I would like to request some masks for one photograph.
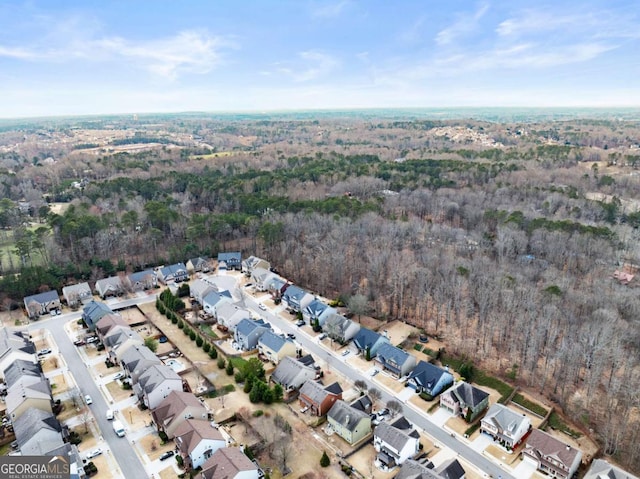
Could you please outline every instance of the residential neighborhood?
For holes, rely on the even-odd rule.
[[[144,287],[129,288],[111,296],[102,286],[95,288],[97,300],[86,283],[64,288],[65,308],[54,291],[24,299],[25,312],[33,318],[61,308],[61,314],[49,316],[48,323],[32,321],[27,329],[0,328],[0,368],[3,372],[3,427],[15,443],[14,454],[48,454],[62,450],[75,459],[72,477],[94,475],[98,477],[133,477],[114,449],[127,441],[136,467],[150,477],[174,477],[187,471],[205,478],[264,477],[276,468],[286,468],[286,462],[272,462],[269,454],[260,453],[261,463],[246,448],[260,449],[246,435],[258,410],[261,416],[271,406],[255,404],[245,382],[263,380],[264,388],[282,390],[277,415],[300,431],[309,445],[330,455],[330,463],[366,477],[455,479],[492,477],[536,479],[538,472],[565,479],[573,478],[578,471],[615,471],[615,467],[582,451],[575,441],[543,426],[546,420],[518,403],[504,404],[496,401],[496,392],[469,382],[445,365],[438,365],[416,338],[424,334],[400,322],[378,331],[346,317],[347,312],[268,271],[269,263],[255,256],[242,261],[236,254],[222,255],[210,273],[208,260],[189,259],[182,275],[182,263],[158,269],[159,289],[152,273],[128,279]],[[263,372],[256,378],[239,377],[243,365],[253,361]],[[177,295],[179,283],[188,281],[189,290],[183,300]],[[189,300],[179,317],[168,305]],[[71,348],[80,360],[62,355],[63,348]],[[78,435],[85,438],[75,445],[68,442]],[[588,472],[586,477],[603,477],[597,472]],[[95,284],[116,285],[115,280]],[[249,407],[254,416],[241,412]]]

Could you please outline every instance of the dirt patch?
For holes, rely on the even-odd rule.
[[[139,309],[135,307],[131,307],[126,309],[118,310],[118,312],[127,323],[129,325],[139,324],[143,323],[147,320],[144,315]]]
[[[122,388],[121,384],[117,381],[111,381],[106,384],[107,389],[112,398],[113,402],[118,402],[127,398],[131,396],[132,392],[131,390],[126,390]]]
[[[374,382],[377,382],[383,385],[387,388],[397,393],[401,391],[405,388],[404,384],[396,379],[389,376],[384,373],[378,373],[373,379]]]
[[[55,355],[49,355],[39,361],[42,367],[43,372],[46,373],[57,370],[61,366],[61,362],[59,357]]]
[[[568,445],[569,445],[583,452],[582,463],[588,463],[593,458],[598,451],[598,445],[593,440],[586,436],[575,439],[561,431],[554,430],[549,427],[544,431],[547,433]]]
[[[121,410],[121,414],[124,419],[129,426],[129,430],[137,430],[144,429],[148,424],[152,423],[151,412],[148,410],[142,411],[136,406],[131,406]]]
[[[372,445],[367,445],[348,458],[347,462],[356,470],[366,478],[377,479],[389,479],[395,476],[400,468],[396,468],[390,471],[386,472],[379,470],[374,464],[377,453]]]
[[[470,426],[464,419],[458,416],[454,416],[447,420],[445,424],[446,428],[447,428],[462,436],[465,432]]]
[[[57,415],[57,419],[61,422],[63,422],[79,414],[82,409],[74,407],[72,400],[68,399],[61,402],[62,408],[61,412]],[[78,402],[82,401],[78,396]]]
[[[392,322],[385,325],[384,328],[387,332],[389,338],[392,344],[397,345],[401,343],[407,339],[411,335],[416,335],[420,332],[416,327],[412,326],[401,321],[396,320]]]
[[[59,395],[69,390],[71,386],[67,382],[66,378],[64,374],[59,374],[48,379],[50,383],[53,395]]]
[[[504,449],[494,444],[490,444],[484,451],[484,453],[490,455],[495,458],[498,462],[509,465],[515,463],[518,459],[521,450],[524,446],[522,445],[510,453],[506,452]]]
[[[173,450],[175,447],[175,443],[172,441],[167,441],[164,445],[158,435],[155,431],[154,433],[146,435],[139,440],[138,443],[149,457],[150,460],[155,460],[159,458],[161,454],[169,450]]]

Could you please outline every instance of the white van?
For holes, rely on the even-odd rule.
[[[124,427],[120,421],[116,420],[112,423],[115,433],[120,437],[124,437],[125,435],[125,431]]]
[[[106,412],[106,419],[109,420],[113,420],[114,418],[114,411],[110,409],[109,408]]]

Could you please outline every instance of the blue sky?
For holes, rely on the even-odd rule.
[[[510,1],[348,0],[282,0],[244,1],[104,0],[10,1],[0,1],[0,117],[178,111],[266,111],[270,110],[399,107],[524,106],[640,106],[640,1]]]

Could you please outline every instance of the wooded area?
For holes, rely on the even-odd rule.
[[[369,314],[382,320],[400,318],[446,340],[448,353],[467,357],[477,364],[550,398],[585,430],[594,429],[604,451],[630,470],[640,471],[640,299],[635,281],[623,284],[612,277],[616,269],[635,274],[639,264],[639,198],[640,122],[611,119],[501,123],[474,120],[448,121],[367,117],[310,119],[276,118],[147,117],[135,122],[120,117],[89,122],[74,120],[4,127],[0,135],[0,208],[2,283],[3,304],[9,309],[24,296],[82,279],[92,281],[124,269],[134,270],[232,249],[267,258],[285,277],[320,294],[359,305],[356,314]],[[131,151],[111,149],[147,144],[148,149]],[[53,202],[69,203],[55,213],[48,206]]]

